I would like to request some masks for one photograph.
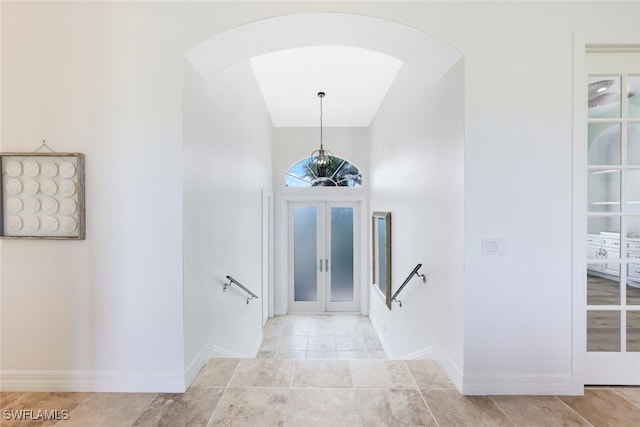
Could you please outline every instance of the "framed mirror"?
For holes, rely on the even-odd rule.
[[[391,278],[391,212],[373,212],[372,217],[372,283],[383,299],[388,308],[391,308],[392,285]]]

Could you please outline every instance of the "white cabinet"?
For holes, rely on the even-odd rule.
[[[590,260],[611,260],[620,258],[620,244],[619,239],[608,237],[603,237],[599,235],[587,235],[587,258]],[[620,274],[618,263],[590,262],[587,266],[588,270],[619,276]]]
[[[597,275],[620,277],[620,262],[603,262],[609,260],[621,260],[620,245],[620,239],[615,237],[593,234],[589,234],[586,241],[587,257],[588,261],[587,266],[588,272]],[[634,287],[640,285],[640,239],[636,238],[628,238],[626,246],[627,250],[626,256],[629,260],[627,274],[629,280]]]
[[[602,245],[604,254],[604,258],[609,260],[614,259],[620,259],[620,240],[608,237],[602,239]],[[604,272],[611,275],[616,276],[620,275],[620,263],[606,263],[602,266],[604,267]]]
[[[640,264],[631,264],[629,265],[628,276],[629,280],[631,280],[635,282],[640,282]]]
[[[598,260],[604,257],[604,253],[602,249],[602,238],[596,235],[587,235],[587,260]],[[587,270],[599,272],[603,271],[603,265],[597,262],[589,262],[587,265]]]
[[[627,243],[628,257],[630,262],[628,266],[628,272],[627,274],[629,279],[634,282],[634,286],[640,286],[640,239],[629,239]]]

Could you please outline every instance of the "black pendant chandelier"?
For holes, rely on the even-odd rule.
[[[323,124],[322,120],[323,118],[322,101],[325,95],[325,92],[318,92],[318,96],[320,99],[320,146],[319,150],[316,150],[311,153],[309,168],[319,177],[326,177],[326,173],[330,168],[333,158],[332,154],[324,149],[323,144]]]

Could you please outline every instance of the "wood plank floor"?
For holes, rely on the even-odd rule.
[[[611,306],[611,310],[587,310],[587,351],[621,351],[622,345],[621,333],[622,329],[622,319],[619,308],[622,302],[622,289],[619,282],[591,275],[587,277],[587,305],[592,306]],[[625,317],[626,327],[626,350],[634,352],[640,351],[640,310],[628,310]],[[626,285],[624,298],[626,305],[640,305],[640,288],[633,287]]]

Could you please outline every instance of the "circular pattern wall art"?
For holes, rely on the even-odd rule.
[[[2,174],[2,209],[0,213],[0,237],[7,238],[50,239],[85,239],[84,206],[84,155],[80,153],[2,153],[0,166]]]

